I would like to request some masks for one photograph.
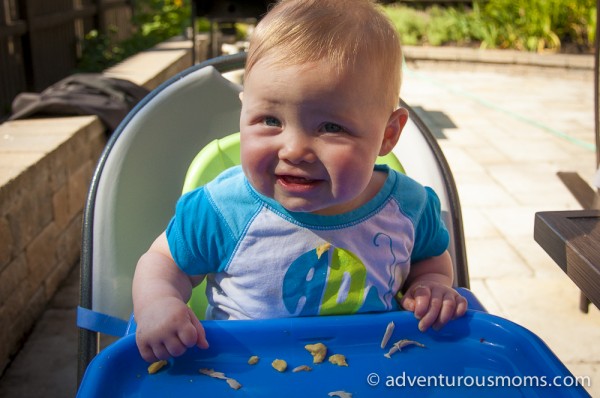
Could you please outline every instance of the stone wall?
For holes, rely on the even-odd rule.
[[[475,70],[506,73],[508,72],[523,75],[545,76],[549,78],[558,77],[593,82],[594,59],[593,55],[556,54],[552,53],[534,53],[512,50],[504,50],[444,47],[410,46],[403,46],[404,54],[408,67],[413,70],[417,70],[421,68],[436,67],[446,70],[456,70],[465,71]]]
[[[78,260],[81,240],[81,222],[83,205],[93,169],[106,140],[103,126],[95,116],[69,118],[29,120],[6,123],[0,126],[2,176],[3,180],[0,189],[0,325],[0,369],[3,368],[58,287]]]
[[[0,124],[0,375],[20,347],[47,304],[70,271],[78,264],[81,246],[82,215],[89,184],[96,164],[106,142],[105,128],[96,116],[80,116],[14,121]],[[126,79],[151,90],[167,79],[191,65],[191,41],[173,40],[148,51],[141,53],[106,71],[106,75]]]

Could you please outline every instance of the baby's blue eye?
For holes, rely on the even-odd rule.
[[[344,130],[344,128],[337,124],[333,123],[325,123],[323,126],[323,130],[327,132],[336,133],[345,131]]]
[[[281,122],[277,119],[273,117],[265,117],[264,122],[265,125],[273,127],[281,127]]]

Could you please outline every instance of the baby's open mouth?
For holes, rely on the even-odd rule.
[[[317,180],[301,177],[289,175],[279,175],[278,178],[283,182],[287,184],[310,184],[316,182]]]

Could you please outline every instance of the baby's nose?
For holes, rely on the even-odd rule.
[[[293,164],[298,164],[302,162],[306,162],[311,163],[315,161],[316,157],[313,145],[315,144],[313,137],[301,132],[291,131],[287,134],[283,134],[282,138],[282,142],[279,153],[280,159],[285,160]]]

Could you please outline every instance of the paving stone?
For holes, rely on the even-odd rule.
[[[577,209],[578,205],[556,176],[556,171],[578,171],[588,182],[592,180],[595,170],[595,153],[583,144],[594,142],[592,74],[584,78],[562,76],[548,85],[548,75],[541,73],[508,73],[451,69],[421,65],[417,73],[407,75],[402,97],[411,105],[449,114],[458,128],[445,130],[446,140],[439,141],[450,162],[461,200],[472,289],[489,311],[522,325],[541,337],[574,374],[592,377],[592,385],[588,390],[592,396],[600,396],[599,311],[594,307],[587,316],[578,311],[579,290],[532,238],[535,211]]]

